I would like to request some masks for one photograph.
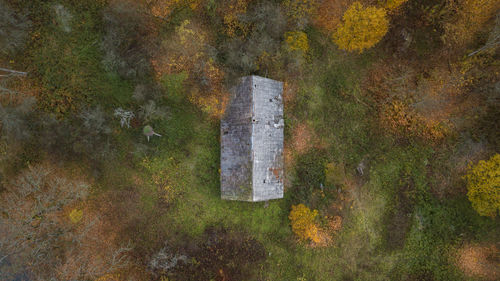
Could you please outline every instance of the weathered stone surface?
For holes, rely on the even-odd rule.
[[[224,117],[221,121],[221,198],[229,200],[254,201],[264,201],[283,197],[283,144],[284,136],[283,105],[282,98],[283,84],[277,81],[257,76],[242,77],[239,84],[232,92],[231,100]]]

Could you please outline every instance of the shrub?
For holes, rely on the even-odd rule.
[[[281,44],[281,38],[284,32],[286,21],[282,12],[280,6],[268,2],[264,2],[252,7],[241,19],[247,22],[251,27],[246,38],[234,38],[224,44],[224,52],[223,54],[224,62],[230,70],[225,72],[230,73],[235,76],[229,79],[244,75],[254,74],[258,71],[261,75],[265,75],[266,71],[273,67],[279,67],[279,62],[275,61],[277,57]]]
[[[314,14],[317,8],[317,0],[284,0],[284,6],[287,13],[288,17],[291,22],[296,24],[299,29],[304,28],[307,23],[310,16]]]
[[[475,166],[471,166],[469,171],[465,177],[467,184],[468,191],[467,195],[472,204],[472,206],[480,215],[485,216],[495,217],[500,209],[500,154],[496,154],[487,161],[481,160]]]
[[[325,165],[325,184],[329,186],[334,186],[338,188],[342,186],[344,183],[346,179],[345,170],[343,165],[330,162]]]
[[[438,121],[427,118],[417,112],[405,103],[394,99],[393,101],[382,106],[380,120],[383,127],[396,136],[402,138],[418,138],[430,141],[434,143],[439,143],[450,134],[450,123],[446,120]]]
[[[0,54],[6,55],[11,54],[22,49],[26,41],[27,33],[31,24],[29,20],[21,14],[17,13],[10,8],[3,0],[0,0]]]
[[[444,23],[444,34],[442,38],[447,45],[451,47],[464,47],[468,44],[474,42],[474,37],[497,12],[500,7],[500,2],[496,0],[463,0],[457,5],[455,1],[448,1],[447,8],[454,16],[451,21]]]
[[[309,50],[309,45],[308,41],[307,34],[301,31],[293,31],[289,32],[285,32],[285,40],[292,51],[301,51],[305,53]]]
[[[15,106],[5,106],[0,105],[0,132],[2,133],[2,137],[10,141],[14,142],[27,140],[32,134],[29,121],[33,105],[37,102],[32,98],[25,98],[19,105]]]
[[[396,9],[403,4],[409,0],[383,0],[382,3],[383,7],[390,10],[394,10]]]
[[[104,11],[103,16],[105,31],[101,45],[104,55],[102,62],[107,71],[115,71],[124,78],[133,79],[137,79],[144,78],[150,71],[151,67],[144,42],[151,42],[145,38],[152,32],[150,28],[151,24],[147,16],[142,13],[142,7],[138,4],[131,1],[113,1],[108,9]]]
[[[388,31],[389,23],[384,9],[373,7],[365,7],[359,2],[354,2],[345,13],[343,17],[343,22],[333,36],[334,42],[342,49],[350,51],[357,51],[361,53],[366,49],[371,47],[378,43]]]
[[[153,65],[157,75],[167,90],[167,95],[177,101],[185,94],[190,101],[212,117],[220,117],[224,110],[228,92],[225,88],[224,83],[225,73],[217,63],[209,45],[212,41],[205,29],[200,25],[190,20],[185,20],[175,29],[175,33],[169,38],[165,38],[162,43],[161,47],[153,61]],[[182,90],[183,85],[187,88],[185,92]]]
[[[305,241],[310,240],[313,242],[318,243],[320,240],[319,229],[315,223],[315,219],[318,215],[318,211],[316,210],[311,211],[309,208],[302,204],[293,205],[289,217],[292,226],[292,230],[301,240]]]
[[[151,14],[156,17],[166,19],[171,16],[175,9],[188,6],[191,10],[195,10],[201,6],[203,0],[146,0]]]
[[[246,13],[249,0],[226,0],[221,3],[218,7],[218,13],[221,18],[223,18],[224,28],[225,26],[224,32],[230,37],[234,37],[238,35],[244,36],[248,33],[250,26],[240,19]]]
[[[328,32],[334,32],[337,27],[341,22],[342,16],[349,4],[353,0],[346,1],[328,0],[320,1],[319,5],[314,15],[313,20],[314,24],[324,30]]]

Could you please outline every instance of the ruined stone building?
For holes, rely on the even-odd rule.
[[[255,202],[283,198],[283,146],[284,136],[283,103],[282,99],[283,83],[273,80],[257,76],[247,76],[241,78],[238,85],[231,91],[231,99],[221,123],[221,199],[249,201]]]

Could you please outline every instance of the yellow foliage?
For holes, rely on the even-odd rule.
[[[249,26],[243,22],[239,20],[240,16],[246,13],[249,0],[227,0],[219,6],[219,13],[223,19],[225,27],[225,31],[228,36],[233,37],[235,36],[238,30],[239,30],[243,33],[240,35],[244,35],[248,32]]]
[[[83,210],[73,209],[69,214],[70,221],[75,224],[79,222],[82,219],[83,215]]]
[[[383,0],[383,7],[389,10],[394,10],[396,9],[404,3],[408,1],[409,0]]]
[[[290,213],[289,218],[291,222],[292,230],[301,240],[310,240],[313,242],[318,243],[321,239],[320,240],[319,230],[315,222],[315,218],[319,215],[317,210],[312,211],[302,203],[297,205],[293,205]]]
[[[389,22],[386,16],[386,12],[383,8],[369,7],[365,7],[359,2],[354,2],[345,13],[343,17],[343,22],[334,34],[333,37],[334,42],[342,49],[350,51],[357,51],[361,53],[366,49],[372,47],[381,40],[388,30]]]
[[[95,280],[96,281],[117,281],[121,280],[120,278],[120,274],[115,274],[109,273],[102,276]]]
[[[317,0],[285,0],[283,3],[288,16],[291,21],[300,23],[306,20],[312,15],[314,14],[318,6]]]
[[[308,41],[307,34],[301,31],[291,31],[285,33],[285,39],[290,49],[293,51],[298,50],[296,51],[301,51],[305,53],[309,50],[309,46]]]
[[[474,166],[470,166],[469,171],[465,177],[467,184],[468,191],[467,195],[472,204],[472,206],[480,215],[485,216],[495,217],[500,210],[500,154],[497,153],[487,161],[481,160]]]
[[[151,14],[157,17],[161,18],[165,18],[169,16],[175,8],[185,6],[189,6],[192,10],[196,10],[204,0],[146,0],[147,5],[148,4]]]

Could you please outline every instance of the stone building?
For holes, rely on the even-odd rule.
[[[284,136],[283,103],[282,99],[283,83],[273,80],[257,76],[247,76],[241,78],[238,85],[232,90],[231,100],[221,121],[221,199],[255,202],[283,198],[283,146]]]

